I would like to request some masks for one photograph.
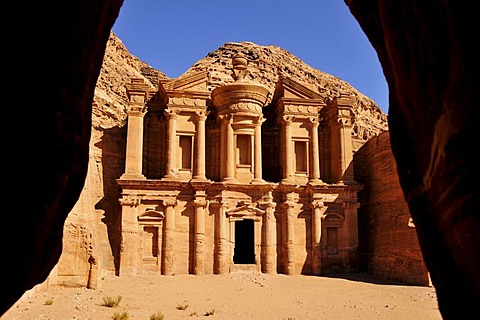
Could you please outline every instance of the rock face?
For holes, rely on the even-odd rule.
[[[365,186],[358,195],[361,206],[358,210],[359,249],[360,263],[363,269],[377,278],[396,281],[414,285],[429,285],[429,277],[418,242],[416,231],[396,173],[397,169],[391,150],[389,132],[385,132],[374,137],[361,147],[354,157],[354,164],[355,180]]]

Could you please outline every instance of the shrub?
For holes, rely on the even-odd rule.
[[[210,310],[206,312],[205,312],[204,316],[209,316],[214,315],[215,311],[215,309],[212,309]]]
[[[114,313],[112,319],[115,320],[127,320],[129,319],[129,315],[128,313],[124,311],[125,312],[119,313]]]
[[[116,296],[118,297],[112,297],[108,296],[103,298],[103,304],[101,305],[108,307],[114,307],[118,306],[122,299],[123,298],[119,295]]]
[[[187,309],[189,305],[187,301],[185,300],[181,303],[177,304],[177,307],[175,307],[179,310],[185,310]]]
[[[164,318],[164,316],[162,312],[159,312],[155,313],[150,316],[150,320],[163,320]]]
[[[49,299],[45,301],[44,304],[47,305],[52,305],[53,304],[53,300],[51,299]]]

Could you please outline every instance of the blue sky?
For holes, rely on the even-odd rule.
[[[388,88],[376,53],[358,24],[349,11],[343,0],[307,0],[301,1],[289,0],[225,1],[215,0],[125,0],[113,30],[133,55],[172,78],[178,77],[197,61],[227,42],[249,41],[261,45],[275,45],[285,49],[312,67],[333,75],[349,83],[359,91],[374,100],[384,111],[388,113]]]

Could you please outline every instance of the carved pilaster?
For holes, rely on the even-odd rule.
[[[284,229],[286,230],[285,245],[286,250],[285,255],[285,273],[288,275],[292,275],[296,273],[295,262],[294,238],[295,234],[294,232],[295,222],[295,213],[296,197],[295,193],[288,193],[286,199],[286,200],[283,204],[285,211],[285,216],[284,223],[286,223],[286,227]]]
[[[261,115],[255,119],[254,140],[254,178],[252,183],[263,183],[265,182],[262,177],[262,146],[261,129],[261,125],[265,120]]]
[[[174,179],[178,178],[177,175],[176,160],[177,149],[176,124],[178,116],[177,111],[169,108],[165,110],[165,115],[167,119],[168,123],[167,146],[167,157],[166,170],[166,174],[165,179]]]
[[[206,150],[205,145],[206,145],[205,138],[206,140],[205,133],[205,122],[207,118],[208,112],[204,111],[196,111],[196,121],[197,129],[195,141],[195,153],[194,166],[193,179],[198,181],[198,180],[202,181],[207,180],[205,174],[206,170],[205,155]]]
[[[175,224],[176,224],[175,217],[175,206],[177,205],[177,201],[174,199],[166,199],[161,201],[165,208],[165,233],[163,238],[164,250],[163,273],[165,275],[173,275],[174,271],[174,266],[175,258],[174,254],[175,240],[175,233],[176,229]]]
[[[293,174],[294,174],[293,161],[293,146],[291,128],[293,117],[289,116],[282,116],[282,126],[283,132],[282,137],[283,145],[282,154],[282,158],[284,162],[284,170],[282,183],[294,183]]]
[[[226,211],[227,213],[229,207],[228,203],[220,200],[212,205],[215,211],[216,225],[217,230],[215,240],[215,251],[216,251],[214,267],[214,272],[217,274],[225,274],[229,272],[230,258],[229,242],[228,233],[228,224],[226,216]]]
[[[138,214],[138,207],[142,201],[135,196],[125,195],[119,201],[122,206],[121,225],[121,240],[119,276],[133,276],[137,275],[138,269],[138,231],[139,233],[137,220]]]
[[[145,84],[143,79],[139,78],[133,78],[130,83],[126,84],[127,94],[129,101],[126,111],[128,116],[127,131],[127,139],[125,161],[125,171],[121,178],[122,179],[145,179],[145,177],[142,173],[143,151],[143,145],[144,117],[147,111],[146,103],[149,95],[149,86]]]
[[[264,239],[265,243],[262,244],[262,272],[267,273],[273,274],[277,272],[276,255],[276,237],[277,239],[276,224],[275,211],[276,203],[272,201],[271,192],[270,193],[270,197],[267,199],[263,199],[267,202],[259,202],[259,208],[265,210],[263,218],[263,225]]]
[[[311,163],[309,177],[309,184],[316,184],[321,183],[320,176],[320,169],[319,146],[318,129],[319,125],[318,118],[316,117],[310,117],[309,119],[310,139],[310,143],[312,148],[311,155]]]
[[[322,223],[324,204],[321,198],[314,198],[311,205],[312,209],[312,246],[311,250],[312,262],[312,273],[315,275],[321,275],[321,239]]]
[[[193,273],[196,275],[203,275],[205,271],[205,212],[208,202],[204,193],[196,193],[194,203],[195,211],[195,221],[194,254],[194,262]]]

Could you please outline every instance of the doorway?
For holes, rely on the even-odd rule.
[[[233,260],[234,264],[255,264],[254,239],[254,220],[250,219],[241,220],[235,221],[235,244]]]

